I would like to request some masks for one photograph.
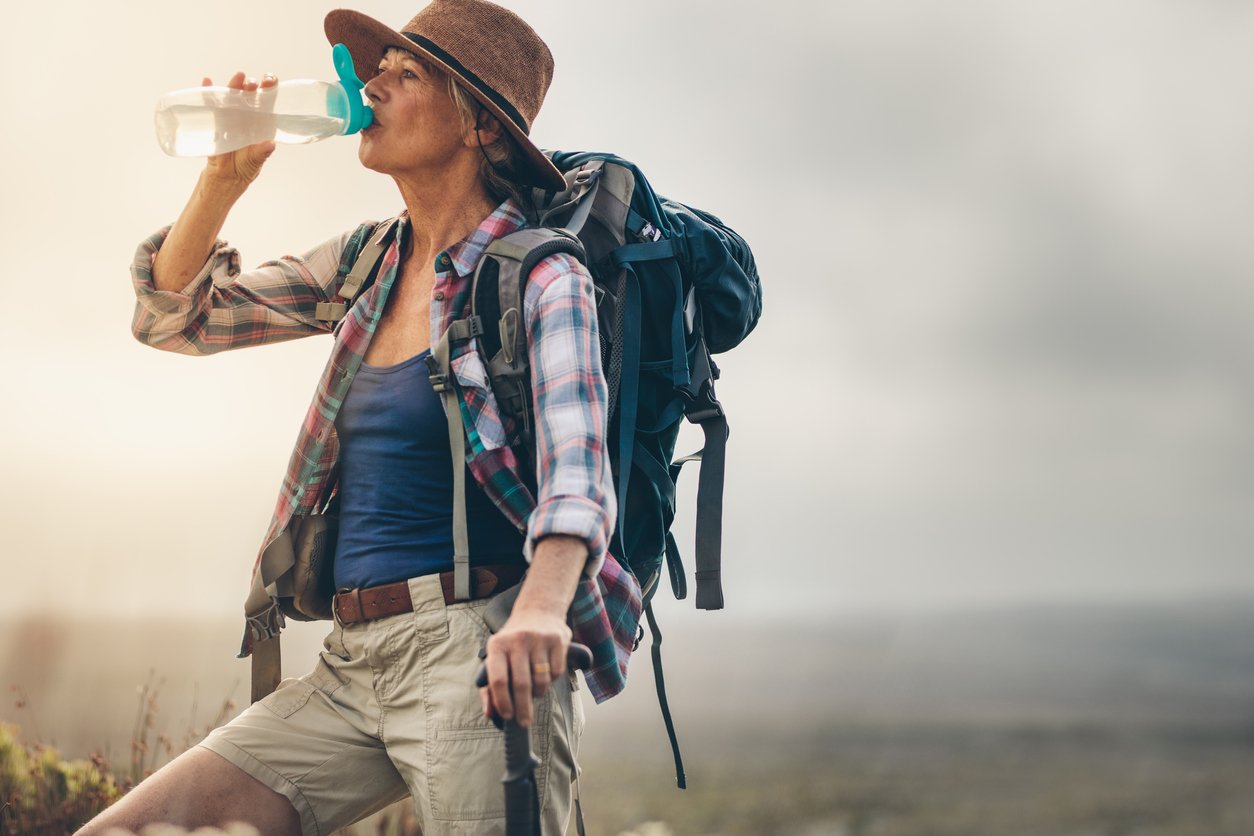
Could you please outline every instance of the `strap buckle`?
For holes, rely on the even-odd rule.
[[[573,186],[589,186],[599,177],[602,172],[602,167],[595,165],[587,165],[578,170],[573,179]]]
[[[262,612],[253,615],[245,614],[245,632],[241,645],[240,659],[250,655],[256,644],[276,638],[285,625],[285,617],[277,604],[272,600],[272,604]]]
[[[315,318],[320,321],[333,322],[337,322],[345,317],[348,309],[346,304],[342,302],[318,302],[315,308]]]
[[[695,394],[685,387],[681,387],[677,390],[685,404],[684,415],[691,423],[698,424],[717,418],[725,418],[725,411],[721,404],[714,395],[712,380],[706,380]]]
[[[437,359],[434,356],[430,355],[425,358],[425,363],[429,373],[429,379],[434,391],[438,393],[442,393],[452,390],[451,375],[443,372],[440,367]]]
[[[449,325],[448,335],[450,343],[460,343],[482,335],[484,331],[482,317],[475,315],[461,320],[456,320]]]

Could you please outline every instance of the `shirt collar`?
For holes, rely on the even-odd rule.
[[[447,274],[450,265],[458,276],[463,278],[472,274],[487,247],[494,241],[526,225],[526,219],[519,205],[512,197],[502,203],[467,236],[438,255],[434,267],[437,275]],[[404,215],[405,223],[409,222],[407,211]]]

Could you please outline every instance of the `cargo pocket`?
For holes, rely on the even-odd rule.
[[[306,704],[315,690],[313,686],[301,679],[290,679],[282,681],[275,691],[261,700],[260,704],[281,718],[286,719]]]
[[[434,818],[443,821],[472,821],[504,818],[505,810],[501,778],[505,767],[503,733],[490,724],[468,727],[438,728],[427,738],[430,802]]]
[[[273,693],[264,698],[259,703],[281,718],[286,719],[304,706],[315,692],[319,692],[328,697],[335,693],[344,683],[325,660],[325,653],[318,658],[314,671],[302,678],[284,680]]]

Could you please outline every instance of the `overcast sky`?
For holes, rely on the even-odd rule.
[[[1039,600],[1137,600],[1254,593],[1249,547],[1254,530],[1253,252],[1246,226],[1254,215],[1253,6],[1244,2],[1144,0],[770,2],[511,3],[553,47],[557,75],[533,135],[543,147],[613,150],[640,163],[660,192],[718,213],[755,246],[766,296],[762,324],[744,345],[721,359],[730,426],[725,553],[728,608],[755,614],[945,607]],[[8,608],[116,613],[238,613],[289,450],[331,342],[324,338],[201,359],[162,354],[132,341],[128,264],[139,240],[178,215],[202,163],[164,157],[154,139],[151,108],[162,91],[245,72],[333,79],[320,6],[304,2],[65,2],[14,6],[0,55],[5,124],[0,169],[6,375],[0,503]],[[354,137],[280,149],[223,230],[249,265],[309,247],[338,232],[402,208],[393,182],[358,166]],[[399,29],[418,6],[374,1],[358,7]],[[693,476],[687,476],[678,529],[690,555]]]

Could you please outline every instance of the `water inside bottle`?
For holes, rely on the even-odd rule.
[[[206,106],[190,105],[175,105],[157,113],[157,128],[159,143],[167,154],[183,157],[213,156],[271,139],[288,144],[303,144],[341,134],[345,120],[329,116],[277,114],[254,110],[221,110]]]

